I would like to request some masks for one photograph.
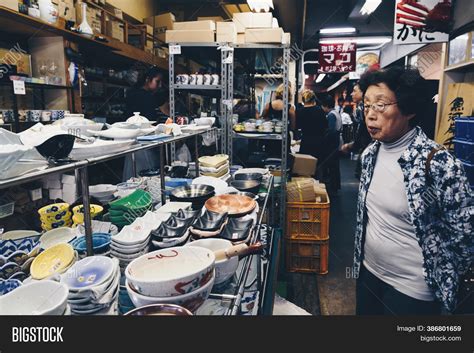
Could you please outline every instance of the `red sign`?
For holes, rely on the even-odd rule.
[[[356,67],[356,43],[335,43],[333,44],[320,44],[319,55],[319,73],[346,73],[355,71]]]

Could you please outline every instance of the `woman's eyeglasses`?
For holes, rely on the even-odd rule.
[[[376,112],[381,113],[383,113],[386,109],[388,106],[397,104],[398,102],[387,103],[379,102],[378,103],[370,104],[365,104],[364,102],[364,110],[365,114],[368,114],[370,109],[371,109]]]

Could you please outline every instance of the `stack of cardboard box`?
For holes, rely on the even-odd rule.
[[[249,43],[284,43],[289,42],[289,33],[284,33],[282,28],[278,27],[278,22],[274,20],[272,13],[259,13],[245,12],[243,13],[235,13],[233,16],[233,21],[236,25],[238,34],[237,42],[238,44]]]
[[[173,30],[173,25],[176,20],[176,16],[172,13],[168,12],[160,15],[150,17],[143,19],[144,23],[154,28],[154,36],[164,43],[166,39],[166,30]]]
[[[215,42],[215,37],[216,25],[215,21],[209,20],[199,21],[175,22],[173,24],[173,29],[166,31],[166,43],[179,42],[188,42],[192,43],[197,42]]]

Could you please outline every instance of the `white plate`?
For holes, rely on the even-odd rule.
[[[155,132],[156,128],[152,127],[153,128],[139,129],[127,129],[121,128],[113,127],[107,130],[101,131],[93,131],[89,130],[87,131],[95,136],[98,136],[108,138],[112,138],[118,140],[134,139],[138,137],[138,136],[142,136],[150,134]]]
[[[40,244],[41,248],[45,250],[54,246],[58,244],[64,243],[68,243],[75,239],[77,234],[75,230],[70,228],[59,228],[47,232],[42,235],[40,239]]]
[[[248,174],[255,173],[265,175],[269,173],[269,171],[268,169],[260,168],[246,168],[244,169],[240,169],[235,172],[235,174],[243,174],[250,173]]]

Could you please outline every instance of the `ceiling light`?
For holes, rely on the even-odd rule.
[[[320,30],[320,34],[341,34],[354,33],[356,32],[356,28],[352,27],[341,27],[339,28],[324,28]]]
[[[270,12],[270,9],[274,9],[273,0],[247,0],[247,3],[253,12]]]
[[[318,42],[321,44],[335,44],[333,43],[342,44],[346,43],[367,44],[382,44],[390,42],[392,39],[392,37],[376,36],[372,37],[359,37],[347,38],[349,37],[343,38],[331,38],[323,39]]]
[[[319,83],[325,78],[326,74],[319,74],[316,80],[314,81],[317,83]]]
[[[378,7],[381,4],[382,0],[366,0],[363,6],[360,11],[361,14],[364,15],[369,15],[375,11]]]

